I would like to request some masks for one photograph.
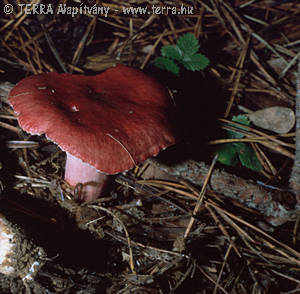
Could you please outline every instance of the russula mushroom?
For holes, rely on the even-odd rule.
[[[8,100],[18,115],[18,121],[23,130],[34,135],[45,135],[67,153],[65,172],[65,179],[70,185],[75,186],[80,183],[82,184],[80,200],[87,201],[95,199],[100,195],[105,183],[106,176],[129,170],[149,157],[157,155],[160,151],[175,142],[168,113],[170,105],[170,99],[166,89],[153,79],[139,70],[122,65],[117,66],[95,76],[87,76],[66,74],[50,73],[35,75],[25,78],[12,89],[9,95]]]

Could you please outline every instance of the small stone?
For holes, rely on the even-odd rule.
[[[275,132],[279,134],[288,133],[293,127],[295,123],[295,114],[290,108],[284,107],[275,106],[267,108],[248,114],[250,121],[255,125],[264,129],[269,130]]]

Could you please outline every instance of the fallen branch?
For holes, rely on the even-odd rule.
[[[294,198],[293,194],[287,191],[271,190],[258,185],[251,180],[246,180],[226,172],[215,169],[211,176],[210,183],[210,189],[229,198],[235,199],[249,207],[255,209],[267,217],[267,221],[274,226],[278,226],[288,221],[296,219],[296,214],[300,212],[297,206],[292,209],[288,209],[274,199],[284,192],[284,198]],[[202,186],[209,169],[209,166],[202,162],[196,162],[192,160],[187,160],[181,163],[172,166],[168,166],[161,163],[154,159],[148,160],[157,167],[170,175],[187,180],[198,186]]]

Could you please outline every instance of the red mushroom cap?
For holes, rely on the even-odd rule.
[[[175,142],[168,117],[168,109],[170,105],[170,100],[167,91],[153,79],[143,73],[139,70],[119,65],[95,76],[86,76],[66,74],[49,73],[34,75],[24,79],[11,90],[8,100],[19,115],[19,124],[23,129],[31,134],[44,134],[68,153],[95,167],[99,171],[109,174],[115,174],[132,168],[135,164],[139,164],[149,157],[157,155],[161,149],[165,148]]]

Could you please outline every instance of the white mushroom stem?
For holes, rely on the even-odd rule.
[[[95,168],[72,155],[67,152],[67,156],[65,170],[65,181],[74,187],[78,185],[78,189],[79,195],[78,193],[79,200],[84,201],[89,201],[97,199],[100,196],[107,181],[108,176],[100,172]]]

